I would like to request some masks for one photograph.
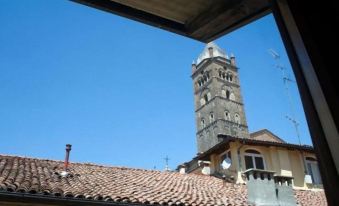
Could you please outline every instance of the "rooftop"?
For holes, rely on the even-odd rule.
[[[59,161],[22,157],[4,155],[0,155],[0,197],[17,194],[21,197],[25,194],[38,198],[52,197],[55,199],[71,201],[78,200],[90,202],[98,202],[125,203],[151,205],[247,205],[247,190],[245,185],[240,185],[226,182],[215,177],[202,175],[190,174],[182,174],[175,172],[159,172],[161,171],[106,166],[84,163],[72,163],[70,166],[69,174],[66,178],[60,175],[63,170],[63,162]],[[326,199],[323,191],[294,191],[300,205],[326,205]]]

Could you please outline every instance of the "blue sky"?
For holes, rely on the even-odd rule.
[[[169,166],[173,169],[180,163],[190,160],[196,153],[195,128],[192,82],[190,76],[192,61],[196,59],[204,47],[203,43],[162,30],[68,1],[17,1],[3,0],[0,10],[0,153],[5,154],[64,160],[65,143],[72,143],[71,161],[162,170],[165,166],[164,156],[169,155]],[[234,53],[237,61],[248,126],[251,132],[266,128],[287,141],[298,144],[293,125],[285,116],[291,115],[280,70],[275,67],[276,62],[268,52],[271,47],[281,55],[280,62],[286,69],[291,78],[295,79],[272,15],[270,15],[214,41],[228,53]],[[290,87],[296,118],[300,123],[301,140],[303,144],[312,144],[308,130],[296,85],[291,82]]]

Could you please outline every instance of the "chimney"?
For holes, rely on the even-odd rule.
[[[186,174],[187,172],[187,163],[185,163],[180,165],[179,164],[178,169],[180,174]]]
[[[199,160],[198,163],[199,166],[202,167],[202,171],[201,169],[202,174],[206,175],[210,175],[211,174],[210,161],[203,161]]]
[[[68,170],[69,160],[69,154],[71,150],[71,144],[66,144],[66,153],[64,165],[64,171],[67,171]]]
[[[232,66],[236,66],[235,57],[233,53],[232,52],[230,58],[231,64]]]
[[[247,180],[248,198],[248,202],[257,206],[268,206],[266,205],[275,206],[296,206],[296,203],[292,186],[292,177],[278,176],[274,176],[274,171],[261,170],[255,169],[250,169],[243,172],[246,176]]]
[[[209,53],[209,57],[213,57],[213,47],[209,47],[208,49]]]
[[[274,176],[274,180],[276,185],[276,190],[278,191],[277,196],[278,201],[280,205],[283,205],[292,206],[296,205],[296,201],[294,196],[294,192],[292,186],[292,181],[293,177],[281,176]]]

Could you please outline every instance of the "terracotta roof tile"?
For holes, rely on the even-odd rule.
[[[324,191],[322,190],[317,191],[303,190],[296,190],[295,193],[296,198],[299,205],[308,206],[319,206],[319,205],[323,206],[327,205],[327,203]]]
[[[247,191],[246,186],[229,183],[224,183],[220,179],[210,176],[191,174],[182,174],[175,172],[167,172],[119,167],[112,167],[81,163],[74,163],[70,164],[70,175],[66,177],[61,176],[63,162],[30,158],[0,155],[0,191],[36,194],[50,196],[56,196],[74,198],[80,198],[107,201],[140,203],[144,204],[177,205],[248,205],[247,200]],[[315,200],[314,205],[326,205],[326,200],[322,192],[314,194],[309,191],[297,191],[296,196],[300,205],[312,205]]]

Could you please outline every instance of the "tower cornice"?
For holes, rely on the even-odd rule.
[[[207,130],[216,125],[217,125],[217,122],[226,122],[233,126],[237,126],[238,128],[238,126],[244,128],[248,128],[248,126],[243,124],[239,124],[228,120],[222,119],[218,119],[216,120],[211,123],[210,123],[203,128],[199,130],[198,130],[196,134],[198,135],[202,133],[203,131]]]
[[[228,60],[222,57],[213,57],[206,59],[202,61],[202,62],[197,65],[196,66],[196,70],[192,73],[191,78],[193,78],[198,74],[205,68],[212,63],[216,63],[223,67],[225,66],[230,69],[236,72],[239,68],[233,65],[231,65],[230,60]],[[230,63],[227,63],[228,62]]]
[[[238,102],[234,101],[218,95],[217,95],[212,98],[211,99],[211,100],[206,103],[198,108],[198,109],[195,110],[195,112],[198,112],[207,105],[211,103],[214,99],[218,98],[229,101],[230,102],[234,103],[240,106],[242,106],[245,104]]]

